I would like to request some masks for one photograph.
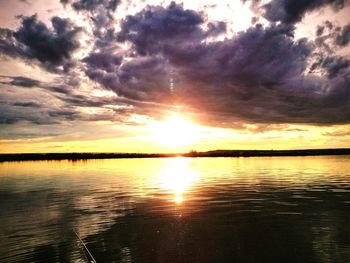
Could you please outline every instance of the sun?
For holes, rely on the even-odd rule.
[[[182,115],[178,113],[174,113],[164,120],[163,121],[159,121],[153,124],[151,128],[153,133],[154,139],[159,145],[167,146],[172,148],[176,148],[191,145],[200,138],[200,126],[194,123]]]

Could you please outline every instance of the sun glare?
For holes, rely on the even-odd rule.
[[[152,125],[151,129],[154,136],[154,140],[160,144],[160,145],[167,146],[172,148],[176,147],[187,146],[193,143],[200,138],[200,126],[195,124],[181,115],[179,114],[174,114],[169,117],[163,121],[160,121]]]

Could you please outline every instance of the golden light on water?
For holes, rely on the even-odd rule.
[[[197,172],[190,167],[191,158],[180,158],[175,158],[169,159],[167,165],[161,170],[160,175],[159,184],[161,189],[169,190],[173,196],[171,200],[180,205],[185,199],[186,194],[199,178]]]

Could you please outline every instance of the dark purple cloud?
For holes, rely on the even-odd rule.
[[[25,55],[23,50],[16,44],[16,40],[13,35],[13,31],[9,29],[4,28],[0,28],[0,54],[4,54],[8,56],[14,57],[23,56]]]
[[[102,33],[100,29],[109,29],[113,28],[115,22],[113,15],[121,1],[119,0],[76,0],[72,1],[68,0],[59,0],[64,6],[70,3],[73,9],[78,12],[83,12],[87,14],[87,15],[93,23],[95,28],[94,29],[94,34],[96,38],[104,38],[106,33]]]
[[[37,16],[33,14],[33,16],[21,18],[21,26],[17,31],[13,31],[5,29],[1,29],[0,51],[2,54],[14,57],[21,57],[25,59],[34,59],[39,61],[47,68],[53,70],[58,67],[61,66],[68,69],[72,64],[71,56],[74,51],[78,49],[80,45],[77,36],[82,29],[74,26],[68,19],[62,19],[58,17],[53,17],[51,20],[52,28],[48,28],[44,23],[38,21]]]
[[[169,46],[181,45],[184,42],[197,42],[205,38],[210,35],[216,35],[224,32],[226,28],[224,23],[211,23],[208,25],[209,29],[205,32],[201,27],[204,23],[203,17],[198,13],[192,10],[184,10],[182,4],[181,6],[173,2],[166,8],[159,6],[150,6],[134,16],[127,16],[123,22],[120,31],[117,36],[119,41],[128,41],[132,43],[136,51],[142,55],[153,54],[165,49]]]
[[[127,16],[123,22],[121,27],[121,31],[116,35],[119,42],[131,42],[133,47],[140,56],[136,56],[132,61],[126,62],[119,66],[121,60],[120,55],[115,55],[111,54],[110,47],[99,46],[100,52],[92,54],[84,59],[87,66],[87,75],[92,79],[115,91],[119,95],[138,100],[163,102],[170,99],[169,82],[171,67],[171,63],[169,63],[170,56],[166,54],[166,50],[170,50],[177,46],[191,46],[199,43],[209,36],[215,36],[226,31],[226,25],[222,22],[212,22],[207,24],[207,31],[201,28],[204,22],[204,20],[201,15],[192,10],[184,10],[183,5],[178,5],[173,2],[166,8],[158,6],[149,6],[144,10],[134,16]]]
[[[115,72],[117,66],[118,67],[121,63],[123,58],[121,56],[112,54],[111,53],[102,51],[103,52],[99,52],[91,53],[86,57],[82,60],[88,65],[89,68],[97,68],[102,71],[109,72]]]
[[[44,108],[39,104],[35,102],[21,101],[17,101],[13,103],[5,102],[0,103],[0,125],[5,124],[13,124],[24,121],[29,122],[33,124],[52,124],[59,123],[59,121],[62,121],[62,118],[58,119],[58,118],[54,119],[50,117],[47,113],[47,109]],[[54,109],[57,111],[61,111],[58,109]]]
[[[17,77],[11,77],[12,80],[8,83],[6,83],[14,86],[17,86],[29,88],[40,86],[40,81],[30,78],[19,76],[15,76]]]
[[[333,25],[333,23],[327,20],[323,23],[322,24],[317,26],[316,32],[316,37],[314,41],[315,45],[315,51],[319,56],[318,61],[319,59],[318,65],[321,59],[322,61],[326,56],[330,56],[330,55],[334,56],[337,50],[338,50],[343,47],[339,45],[336,40],[339,35],[341,31],[341,27]],[[312,68],[311,71],[313,70]]]
[[[41,105],[35,102],[29,101],[25,101],[27,102],[16,102],[11,105],[16,106],[25,107],[36,108],[40,108],[41,106]]]
[[[336,44],[343,47],[349,44],[350,42],[350,24],[348,24],[341,29],[336,37]]]
[[[264,16],[270,21],[275,22],[279,21],[285,23],[295,23],[300,21],[307,12],[310,12],[329,5],[338,10],[343,8],[350,1],[346,0],[273,0],[264,6],[265,10]]]
[[[330,57],[325,57],[320,60],[319,63],[319,67],[321,67],[326,70],[327,74],[329,78],[333,78],[340,74],[344,75],[344,74],[348,73],[349,65],[350,67],[350,61],[347,59],[342,57],[328,56]]]
[[[286,123],[327,124],[350,123],[350,92],[347,88],[350,84],[348,59],[323,54],[319,55],[319,66],[328,75],[322,76],[309,73],[309,61],[313,58],[316,45],[307,39],[295,40],[294,35],[295,26],[283,24],[264,27],[258,24],[238,34],[231,39],[207,42],[203,41],[215,31],[209,26],[207,30],[203,29],[206,23],[201,14],[191,10],[186,10],[180,5],[173,3],[167,7],[149,7],[134,16],[128,16],[122,23],[121,30],[117,35],[118,41],[131,43],[136,54],[119,66],[117,62],[111,67],[104,65],[90,64],[86,66],[89,77],[122,96],[140,101],[183,104],[191,107],[194,111],[206,113],[207,118],[216,121],[212,116],[217,116],[217,120],[225,119],[228,123],[240,120],[258,123]],[[175,90],[173,94],[169,88],[170,78],[174,82]],[[222,33],[226,27],[220,23]],[[306,10],[311,9],[311,4]]]
[[[350,61],[348,56],[341,56],[336,52],[345,48],[348,43],[350,35],[348,32],[350,28],[350,24],[343,26],[345,27],[335,26],[331,21],[325,21],[323,25],[318,25],[316,32],[315,44],[318,49],[314,52],[316,60],[315,61],[310,68],[310,72],[317,72],[326,73],[328,78],[333,78],[339,75],[344,76],[348,76],[350,67]]]
[[[72,0],[74,1],[68,0],[60,0],[60,1],[62,4],[66,4],[71,3],[72,6],[75,10],[80,11],[82,10],[94,12],[99,6],[104,6],[104,7],[113,11],[115,11],[115,10],[120,2],[120,0]]]

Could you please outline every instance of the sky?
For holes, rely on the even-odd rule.
[[[350,0],[190,0],[186,1],[84,0],[24,0],[12,1],[0,0],[0,153],[36,152],[166,152],[203,151],[219,149],[286,149],[350,147]]]

